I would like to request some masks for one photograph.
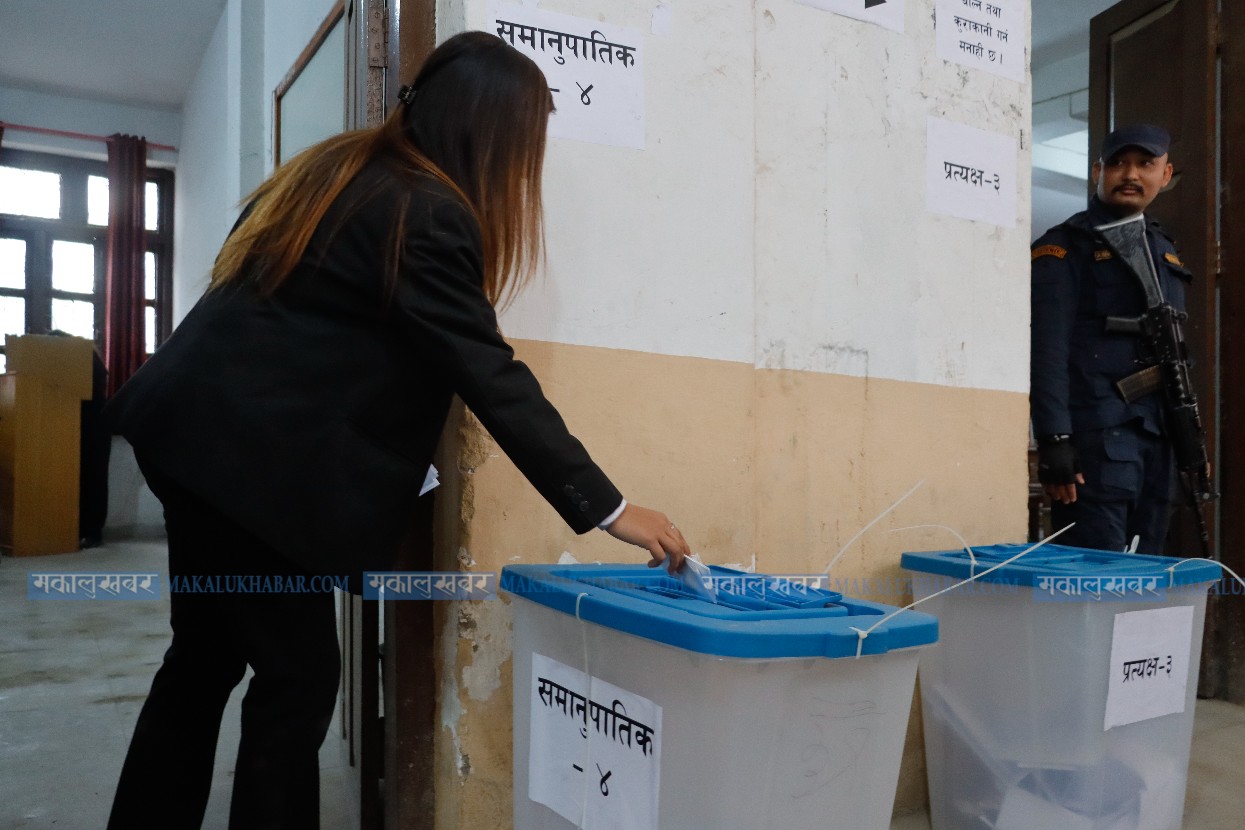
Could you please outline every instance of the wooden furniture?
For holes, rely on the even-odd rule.
[[[0,551],[17,556],[65,553],[79,550],[80,403],[92,397],[92,342],[74,337],[27,335],[6,338],[7,373],[0,376]]]

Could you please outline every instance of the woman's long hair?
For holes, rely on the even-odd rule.
[[[456,191],[474,213],[480,227],[484,260],[484,292],[495,306],[510,300],[530,280],[544,253],[541,182],[547,120],[553,106],[546,79],[535,63],[499,38],[483,32],[466,32],[449,39],[430,54],[413,83],[414,99],[398,108],[378,127],[344,133],[312,146],[282,166],[250,196],[251,211],[226,241],[213,267],[212,289],[240,280],[253,280],[266,294],[276,290],[297,266],[323,216],[353,178],[372,160],[384,158],[395,175],[432,176]],[[409,195],[397,207],[387,263],[387,278],[395,281]]]

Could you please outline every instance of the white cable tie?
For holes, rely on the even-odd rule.
[[[1125,553],[1132,554],[1136,554],[1140,541],[1140,537],[1138,533],[1132,538],[1131,542],[1125,550]]]
[[[926,479],[921,479],[913,487],[896,501],[884,510],[854,535],[838,552],[831,560],[823,571],[823,575],[828,575],[833,566],[849,547],[874,525],[924,485]]]
[[[1245,580],[1226,565],[1221,562],[1212,559],[1204,558],[1186,558],[1174,564],[1166,569],[1169,574],[1169,581],[1168,590],[1174,588],[1174,569],[1188,562],[1209,562],[1218,566],[1229,574],[1245,588]]]
[[[892,533],[906,530],[935,528],[946,530],[955,536],[961,543],[963,549],[968,555],[970,559],[970,575],[975,574],[975,569],[977,562],[974,552],[971,547],[962,535],[952,527],[941,524],[921,524],[893,529],[887,533]]]
[[[976,575],[914,602],[906,606],[899,608],[884,616],[863,632],[856,629],[862,640],[879,626],[901,613],[910,610],[918,605],[983,577],[1016,561],[1043,546],[1073,527],[1076,523],[1072,523],[1026,549],[1020,553]],[[860,648],[858,643],[858,658],[860,654]]]
[[[1245,580],[1241,576],[1237,574],[1230,568],[1222,563],[1216,563],[1220,565],[1221,569],[1225,570],[1239,582],[1243,586],[1241,587],[1245,587]]]
[[[591,701],[592,676],[590,672],[589,655],[586,632],[586,626],[580,612],[581,603],[584,597],[590,596],[588,592],[581,592],[576,596],[575,615],[580,624],[581,641],[583,649],[585,683],[586,683],[586,698]],[[587,757],[585,761],[583,775],[583,784],[581,794],[581,814],[579,824],[579,830],[585,830],[587,825],[588,783],[588,770],[591,764],[591,736],[592,730],[587,730],[587,740],[586,749]]]
[[[849,629],[855,631],[858,636],[856,655],[856,659],[860,658],[862,654],[862,650],[864,641],[869,633],[853,626],[849,626]]]

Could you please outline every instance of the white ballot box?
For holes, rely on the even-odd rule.
[[[937,640],[937,622],[928,615],[906,611],[876,628],[862,641],[858,634],[895,609],[845,597],[817,586],[818,578],[780,578],[711,567],[706,577],[718,600],[648,566],[511,566],[503,570],[500,587],[514,598],[514,827],[518,830],[562,830],[571,828],[756,830],[761,827],[884,830],[889,826],[913,691],[918,649]]]
[[[1057,828],[1061,830],[1172,830],[1181,826],[1207,590],[1221,575],[1215,563],[1051,545],[919,606],[940,619],[941,643],[919,658],[932,830]],[[914,598],[921,599],[1012,558],[1025,549],[1017,544],[962,550],[903,554],[902,565],[912,573]]]

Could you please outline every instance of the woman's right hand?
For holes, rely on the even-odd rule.
[[[622,512],[606,529],[611,535],[620,540],[646,549],[652,558],[648,565],[655,568],[665,562],[669,573],[676,574],[683,566],[684,558],[691,555],[690,548],[673,522],[663,513],[628,503]]]

